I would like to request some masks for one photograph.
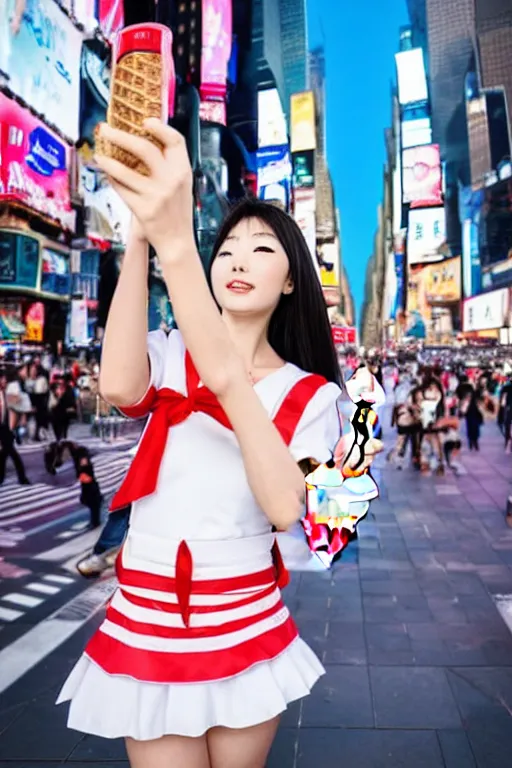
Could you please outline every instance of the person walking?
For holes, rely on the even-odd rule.
[[[17,474],[18,480],[21,485],[26,485],[30,484],[26,474],[25,467],[22,459],[15,446],[15,437],[9,421],[9,411],[6,392],[7,386],[7,377],[3,372],[0,376],[0,485],[2,485],[5,479],[6,462],[9,457],[12,460]]]
[[[479,406],[479,398],[477,392],[474,391],[470,396],[465,412],[466,425],[468,442],[470,451],[479,451],[480,430],[483,423],[483,416]]]

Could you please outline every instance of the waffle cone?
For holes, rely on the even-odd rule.
[[[162,56],[158,53],[135,52],[124,55],[117,63],[113,73],[109,106],[107,113],[107,122],[112,127],[149,140],[163,151],[163,145],[143,128],[143,120],[152,117],[161,119],[163,110],[161,81],[163,68]],[[96,151],[100,154],[117,160],[132,169],[144,175],[150,175],[146,165],[132,154],[97,135]]]

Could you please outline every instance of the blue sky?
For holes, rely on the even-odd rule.
[[[364,280],[367,261],[372,252],[373,238],[377,224],[377,205],[382,199],[382,168],[385,161],[384,129],[391,124],[390,84],[394,77],[394,55],[398,49],[399,27],[408,23],[405,0],[308,0],[309,48],[324,43],[326,55],[327,91],[326,95],[327,155],[335,190],[336,204],[340,211],[341,219],[343,259],[347,269],[359,319],[364,290]]]

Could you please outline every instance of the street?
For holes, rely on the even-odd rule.
[[[322,759],[322,766],[368,768],[506,768],[512,751],[512,635],[506,621],[512,626],[512,532],[505,520],[506,501],[510,488],[510,456],[505,456],[497,428],[492,422],[485,425],[480,455],[463,450],[462,461],[467,474],[426,477],[391,467],[381,455],[374,473],[382,494],[360,527],[358,541],[352,543],[331,572],[294,572],[285,596],[303,637],[321,657],[328,672],[306,701],[291,706],[284,716],[268,764],[269,768],[309,768]],[[84,736],[66,728],[66,707],[54,707],[59,688],[98,622],[116,581],[109,572],[99,582],[81,579],[73,565],[95,540],[97,532],[84,532],[88,515],[76,506],[77,488],[49,489],[40,483],[22,489],[10,482],[0,491],[2,547],[0,595],[0,694],[0,765],[4,768],[55,768],[59,764],[127,767],[123,743]],[[129,462],[125,448],[103,446],[96,454],[95,463],[104,492],[112,491]]]

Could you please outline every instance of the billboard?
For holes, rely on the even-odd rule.
[[[50,247],[43,247],[41,251],[41,292],[55,296],[68,297],[71,293],[71,279],[69,254],[63,252]]]
[[[418,264],[442,260],[443,256],[440,251],[446,239],[446,219],[444,207],[435,208],[415,209],[409,211],[409,216],[407,240],[407,260],[409,265]]]
[[[459,302],[461,298],[461,257],[454,257],[439,263],[427,265],[423,268],[422,273],[425,295],[427,302],[431,305]]]
[[[75,214],[71,207],[69,177],[70,148],[29,111],[0,92],[0,200],[20,203],[61,223],[64,228],[74,230]]]
[[[295,189],[302,188],[313,188],[315,181],[315,154],[313,150],[308,151],[297,152],[293,154],[293,185]]]
[[[302,232],[308,246],[313,262],[316,271],[320,280],[320,270],[316,254],[316,198],[314,189],[305,189],[303,190],[295,190],[294,195],[294,218]]]
[[[288,136],[286,120],[282,107],[280,98],[276,88],[258,92],[258,146],[261,148],[283,145],[288,143]]]
[[[0,230],[0,286],[5,287],[11,290],[16,288],[36,290],[38,281],[40,244],[37,238],[14,231]]]
[[[201,121],[215,123],[226,126],[227,122],[226,105],[224,101],[200,101],[199,116]]]
[[[402,154],[402,172],[403,200],[404,204],[409,203],[412,208],[428,206],[438,206],[443,204],[442,179],[442,174],[439,145],[433,144],[404,150]]]
[[[124,27],[124,9],[123,0],[99,0],[98,5],[99,26],[103,34],[107,39],[111,39],[114,34]]]
[[[397,73],[399,100],[401,105],[405,105],[428,100],[428,91],[423,54],[422,48],[417,48],[400,52],[395,55]]]
[[[282,146],[268,147],[257,151],[258,198],[280,203],[285,210],[289,210],[290,205],[291,183],[292,168],[288,144]]]
[[[15,34],[5,20],[12,16],[15,0],[4,0],[0,4],[3,11],[0,27],[0,70],[7,76],[9,89],[29,106],[43,115],[48,123],[52,124],[74,143],[78,138],[79,107],[80,97],[80,63],[82,34],[54,0],[34,0],[26,4],[19,31]]]
[[[202,100],[222,100],[226,97],[228,65],[231,53],[232,29],[232,5],[231,0],[202,0],[202,39],[201,62],[201,78],[200,94]]]
[[[402,149],[409,149],[407,148],[431,144],[432,142],[432,131],[430,118],[421,118],[419,119],[409,120],[403,121],[401,127]]]
[[[493,330],[503,327],[506,323],[509,310],[509,288],[504,288],[499,290],[473,297],[464,301],[463,308],[463,331],[467,332]]]
[[[314,95],[312,91],[307,91],[291,95],[291,149],[292,153],[316,149],[316,137],[315,106]]]
[[[97,29],[98,25],[98,21],[96,13],[96,0],[73,0],[73,14],[79,23],[83,25],[86,32],[91,33]]]
[[[357,340],[356,328],[352,327],[336,326],[331,326],[332,337],[335,345],[348,344],[355,345]]]
[[[83,164],[80,170],[80,192],[85,208],[85,227],[87,236],[94,241],[106,241],[121,244],[126,244],[131,217],[129,209],[114,189],[110,185],[105,176],[93,167]]]
[[[463,288],[464,297],[468,298],[480,292],[482,287],[482,274],[480,258],[479,233],[482,218],[481,213],[484,202],[484,190],[473,191],[472,187],[465,187],[459,186],[459,216],[462,223],[462,254]]]

